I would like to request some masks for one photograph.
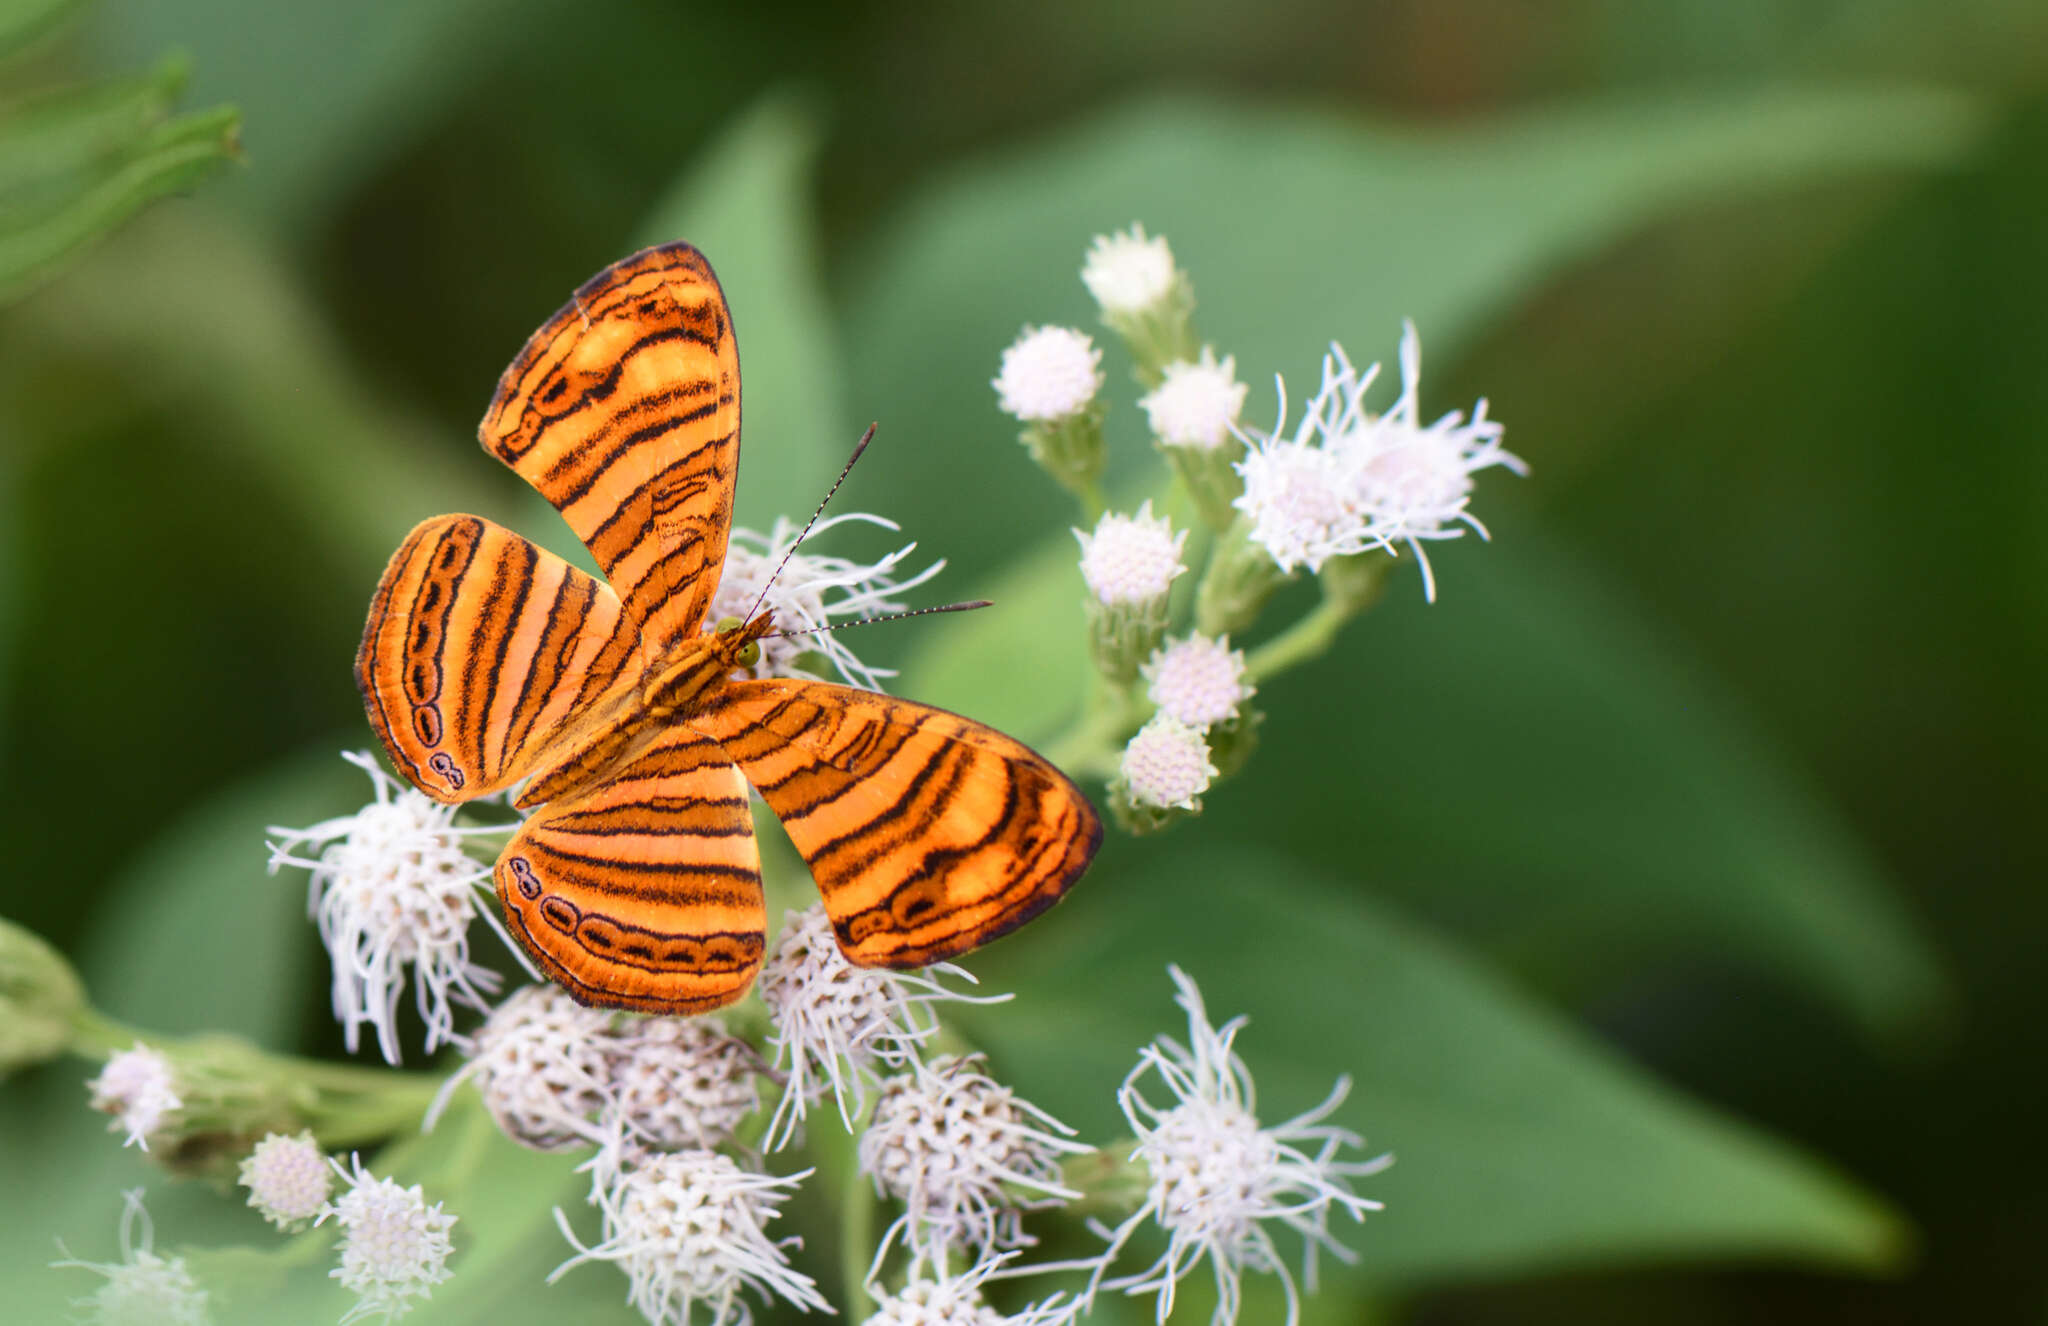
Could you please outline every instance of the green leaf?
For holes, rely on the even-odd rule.
[[[1283,371],[1299,393],[1332,338],[1342,339],[1360,362],[1392,355],[1402,317],[1413,317],[1433,364],[1564,266],[1655,220],[1765,190],[1812,189],[1875,172],[1923,169],[1956,159],[1976,141],[1984,120],[1973,102],[1945,93],[1894,88],[1868,92],[1790,92],[1606,103],[1461,129],[1426,132],[1302,111],[1256,110],[1179,97],[1142,100],[1029,148],[995,157],[937,179],[849,267],[846,340],[852,373],[903,449],[913,448],[914,493],[900,479],[886,509],[964,568],[1001,559],[1006,531],[1072,518],[1070,505],[1026,459],[987,384],[1022,323],[1062,322],[1093,329],[1097,316],[1077,277],[1090,236],[1138,220],[1169,239],[1197,294],[1196,326],[1254,387],[1248,417],[1267,417],[1271,374]],[[1112,469],[1141,460],[1139,415],[1111,411]],[[1132,398],[1120,350],[1106,355],[1113,396]]]
[[[1391,1149],[1398,1163],[1358,1188],[1388,1206],[1359,1229],[1345,1219],[1332,1229],[1361,1253],[1363,1274],[1378,1288],[1585,1265],[1713,1257],[1766,1257],[1872,1271],[1897,1264],[1906,1235],[1890,1211],[1810,1159],[1656,1083],[1420,930],[1333,880],[1272,851],[1218,845],[1214,841],[1135,870],[1102,868],[1048,918],[971,963],[989,988],[1017,990],[1016,1004],[961,1010],[972,1036],[993,1053],[1002,1078],[1092,1139],[1129,1135],[1112,1102],[1138,1048],[1161,1033],[1186,1041],[1165,968],[1176,962],[1200,983],[1214,1023],[1243,1012],[1251,1022],[1236,1044],[1257,1077],[1260,1117],[1271,1125],[1311,1107],[1346,1073],[1356,1087],[1334,1120],[1368,1135],[1364,1157]]]
[[[732,311],[742,359],[744,445],[735,519],[764,533],[778,514],[800,521],[816,507],[859,435],[844,405],[843,378],[829,312],[820,284],[810,189],[820,135],[814,112],[793,94],[770,94],[738,118],[697,164],[673,185],[639,229],[640,245],[686,238],[711,258]]]
[[[360,770],[341,760],[336,745],[291,758],[212,795],[148,850],[108,891],[105,911],[78,961],[96,1008],[147,1031],[167,1035],[237,1033],[270,1050],[293,1048],[305,1014],[306,966],[319,949],[307,912],[305,871],[267,871],[267,826],[303,827],[353,812],[373,797],[369,781]]]
[[[132,65],[171,45],[192,51],[201,71],[200,92],[233,97],[249,116],[251,156],[262,165],[239,182],[236,194],[275,221],[278,234],[296,239],[308,235],[345,192],[471,86],[529,28],[524,19],[540,10],[516,0],[370,0],[343,8],[250,6],[230,0],[105,0],[93,24],[104,62]]]
[[[0,0],[0,57],[4,57],[22,48],[65,21],[73,11],[81,7],[85,0]]]
[[[239,111],[225,107],[173,117],[169,109],[189,75],[185,60],[165,58],[148,77],[39,98],[0,123],[0,301],[10,300],[51,275],[91,241],[114,229],[154,199],[191,187],[238,154]]]

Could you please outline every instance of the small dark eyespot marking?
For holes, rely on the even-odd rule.
[[[655,956],[651,947],[643,944],[629,944],[624,946],[622,951],[626,954],[648,960],[652,960]]]
[[[514,878],[518,890],[523,897],[530,901],[538,897],[543,889],[527,859],[521,856],[513,856],[508,859],[507,867]]]
[[[580,941],[588,947],[605,950],[609,950],[615,945],[613,940],[604,927],[587,924],[581,928]]]
[[[433,699],[439,691],[439,673],[437,665],[427,659],[417,659],[408,666],[406,683],[408,691],[420,704]]]
[[[417,706],[414,712],[415,727],[422,744],[429,747],[438,745],[443,732],[442,720],[437,707],[430,705]]]
[[[664,961],[673,964],[680,964],[695,965],[695,960],[690,949],[686,945],[669,948],[662,956]]]
[[[452,788],[459,790],[466,782],[466,776],[447,752],[437,752],[428,761],[429,767],[444,778]]]
[[[566,390],[568,385],[566,380],[558,379],[542,393],[539,399],[544,404],[551,404],[558,400]]]
[[[580,919],[580,914],[574,905],[557,895],[549,895],[540,902],[540,910],[544,918],[552,925],[565,934],[573,934]]]
[[[927,880],[900,890],[890,903],[890,910],[899,926],[908,926],[921,916],[936,907],[943,899],[944,885],[937,880]]]
[[[886,928],[887,923],[883,917],[871,912],[864,912],[837,926],[838,936],[843,945],[858,945],[869,937]]]

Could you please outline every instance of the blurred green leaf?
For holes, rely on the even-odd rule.
[[[1252,1021],[1237,1043],[1258,1080],[1261,1118],[1273,1124],[1315,1104],[1345,1072],[1356,1088],[1335,1119],[1367,1135],[1366,1156],[1391,1149],[1399,1162],[1358,1187],[1388,1207],[1359,1230],[1346,1219],[1332,1228],[1361,1253],[1364,1276],[1380,1288],[1592,1264],[1728,1256],[1779,1258],[1871,1271],[1896,1264],[1906,1235],[1883,1205],[1794,1151],[1658,1085],[1430,937],[1334,881],[1273,851],[1220,846],[1213,840],[1198,852],[1184,851],[1135,870],[1117,869],[1115,850],[1075,897],[1033,927],[970,963],[988,987],[1018,991],[1015,1004],[961,1010],[973,1036],[993,1053],[1003,1078],[1091,1138],[1127,1133],[1113,1099],[1140,1046],[1160,1034],[1186,1038],[1165,968],[1175,962],[1200,982],[1213,1022],[1244,1012]]]
[[[914,487],[898,461],[886,509],[963,568],[996,562],[1013,543],[1004,531],[1072,519],[1066,501],[1029,464],[987,386],[1004,348],[1024,323],[1097,323],[1077,273],[1090,236],[1137,220],[1166,237],[1194,283],[1197,327],[1254,387],[1248,417],[1266,417],[1271,374],[1283,371],[1300,392],[1332,338],[1342,339],[1360,362],[1392,354],[1402,317],[1413,317],[1434,363],[1555,272],[1657,219],[1766,190],[1810,190],[1879,172],[1924,169],[1956,160],[1977,141],[1985,119],[1972,101],[1949,93],[1895,87],[1867,92],[1796,91],[1608,102],[1455,130],[1408,129],[1301,111],[1256,110],[1179,97],[1145,100],[1024,149],[950,172],[911,200],[854,263],[843,304],[855,410],[879,415],[900,449],[914,449]],[[1112,410],[1113,467],[1139,458],[1139,416]],[[1134,397],[1115,348],[1108,353],[1113,399]]]
[[[1199,830],[1270,845],[1442,917],[1552,987],[1571,994],[1672,957],[1757,964],[1842,1009],[1873,1034],[1902,1032],[1946,1005],[1945,978],[1875,864],[1726,702],[1641,635],[1582,571],[1516,530],[1454,559],[1443,603],[1424,606],[1403,568],[1385,602],[1347,632],[1330,655],[1265,687],[1257,701],[1269,714],[1253,764],[1209,798]],[[1043,742],[1068,715],[1087,675],[1083,631],[1057,628],[1081,594],[1070,541],[1056,538],[995,584],[996,608],[942,624],[900,690]]]
[[[836,341],[819,279],[811,189],[819,137],[815,114],[795,95],[771,95],[750,108],[668,192],[641,227],[637,244],[686,239],[710,256],[731,306],[742,358],[744,448],[735,519],[764,533],[778,514],[800,521],[817,505],[860,433],[845,409]]]
[[[276,223],[276,234],[299,240],[361,175],[406,141],[489,67],[489,61],[527,31],[521,17],[545,9],[522,0],[376,0],[339,7],[250,5],[236,0],[110,0],[95,7],[93,31],[107,63],[132,65],[173,44],[193,52],[201,70],[201,90],[232,97],[248,114],[250,155],[259,166],[237,183],[236,196],[251,200]]]
[[[71,11],[79,9],[85,0],[0,0],[0,58],[13,53],[64,21]]]
[[[182,57],[162,60],[150,75],[97,87],[42,96],[12,109],[0,124],[0,301],[8,300],[57,271],[67,259],[159,197],[194,185],[237,154],[240,114],[227,106],[175,117],[170,110],[190,71]]]
[[[173,1036],[214,1031],[239,1034],[270,1050],[294,1048],[305,1012],[306,962],[318,949],[306,908],[306,872],[287,868],[274,876],[267,871],[266,826],[303,827],[352,812],[371,799],[370,783],[360,770],[339,759],[338,745],[291,758],[212,795],[111,885],[103,915],[78,961],[94,1003],[102,1011],[150,1032]]]
[[[170,404],[216,448],[229,449],[248,472],[263,477],[281,501],[301,509],[308,553],[335,559],[367,595],[390,552],[418,519],[461,509],[512,523],[517,483],[480,454],[473,437],[444,435],[388,404],[351,366],[288,269],[253,233],[217,213],[149,218],[64,284],[42,294],[35,341],[23,343],[22,358],[43,352],[110,366],[127,404]],[[43,434],[62,441],[79,409],[55,400]]]

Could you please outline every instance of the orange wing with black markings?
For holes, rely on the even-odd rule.
[[[677,1015],[730,1004],[749,989],[764,957],[766,917],[746,789],[750,781],[780,817],[811,867],[847,958],[870,967],[916,967],[962,953],[1013,929],[1057,901],[1086,867],[1102,837],[1098,817],[1074,784],[1024,745],[967,718],[869,692],[802,679],[734,680],[745,651],[773,628],[766,614],[733,631],[707,635],[704,618],[724,563],[738,460],[739,370],[731,319],[711,268],[693,247],[677,243],[639,252],[598,274],[531,338],[502,379],[479,433],[484,445],[556,505],[605,571],[603,584],[490,522],[471,516],[440,516],[417,527],[391,559],[374,599],[356,667],[368,714],[400,774],[441,802],[467,801],[527,780],[517,804],[541,806],[513,835],[494,871],[509,929],[550,976],[584,1003]]]
[[[663,730],[595,787],[549,804],[526,821],[501,854],[495,870],[497,891],[511,930],[554,978],[583,1003],[670,1014],[706,1011],[736,1000],[748,990],[764,958],[766,914],[745,781],[717,744],[678,725]]]
[[[740,391],[737,349],[728,308],[710,265],[694,247],[677,242],[643,251],[608,268],[583,286],[528,342],[503,376],[478,433],[485,448],[519,473],[558,509],[592,553],[652,653],[700,633],[725,554],[739,454]]]
[[[612,589],[502,527],[476,516],[448,515],[425,521],[412,531],[389,562],[373,600],[355,668],[368,716],[396,767],[414,785],[443,803],[460,802],[497,792],[553,761],[568,731],[605,709],[607,693],[631,687],[640,666],[634,637]]]
[[[847,958],[862,966],[904,968],[922,966],[966,952],[1018,927],[1056,902],[1085,869],[1101,840],[1100,820],[1084,796],[1059,770],[1027,747],[990,727],[939,709],[857,689],[798,679],[730,681],[685,721],[696,731],[717,741],[776,814],[810,867]]]

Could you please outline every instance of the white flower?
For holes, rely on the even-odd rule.
[[[843,956],[821,903],[802,911],[789,911],[755,986],[773,1018],[774,1065],[787,1073],[787,1084],[762,1143],[767,1150],[777,1150],[792,1140],[808,1109],[829,1088],[849,1129],[864,1106],[866,1087],[880,1081],[880,1070],[901,1068],[915,1062],[917,1044],[936,1030],[936,1023],[920,1015],[920,1008],[938,999],[990,1004],[1010,998],[1004,995],[977,999],[957,993],[922,975],[854,966]],[[973,982],[973,976],[949,963],[930,968]]]
[[[1354,451],[1361,462],[1357,479],[1359,499],[1385,541],[1407,543],[1423,569],[1427,599],[1434,600],[1434,579],[1421,540],[1458,537],[1466,526],[1487,538],[1485,527],[1467,510],[1475,471],[1497,465],[1526,476],[1525,463],[1501,448],[1502,425],[1486,418],[1486,400],[1477,401],[1470,422],[1456,410],[1425,426],[1419,422],[1420,345],[1413,322],[1406,322],[1400,349],[1402,392],[1393,406],[1377,419],[1365,412],[1359,399],[1364,387],[1357,380],[1339,346],[1332,349],[1343,369],[1338,387],[1343,407],[1333,413],[1332,426],[1342,430],[1335,444]]]
[[[1083,1300],[1100,1288],[1157,1295],[1157,1319],[1164,1323],[1171,1311],[1176,1283],[1207,1258],[1216,1281],[1218,1302],[1211,1326],[1236,1322],[1241,1300],[1241,1274],[1246,1269],[1280,1275],[1287,1295],[1289,1326],[1299,1322],[1298,1290],[1266,1225],[1275,1221],[1295,1230],[1305,1240],[1304,1279],[1313,1293],[1319,1247],[1349,1262],[1354,1255],[1331,1237],[1327,1221],[1333,1207],[1359,1219],[1383,1205],[1354,1195],[1347,1179],[1379,1172],[1393,1162],[1389,1155],[1358,1163],[1335,1159],[1342,1147],[1362,1145],[1356,1134],[1322,1122],[1348,1093],[1349,1081],[1341,1077],[1329,1097],[1310,1111],[1274,1128],[1259,1127],[1250,1072],[1232,1048],[1242,1016],[1216,1028],[1208,1021],[1198,988],[1179,968],[1169,968],[1190,1025],[1188,1047],[1163,1036],[1145,1050],[1119,1093],[1119,1102],[1139,1141],[1132,1158],[1144,1160],[1152,1180],[1143,1206],[1113,1231],[1096,1226],[1109,1241]],[[1144,1272],[1104,1282],[1109,1265],[1144,1220],[1156,1220],[1169,1239],[1165,1253]],[[1173,1103],[1160,1108],[1140,1093],[1139,1082],[1148,1073],[1156,1074]]]
[[[1160,808],[1199,809],[1199,799],[1218,774],[1202,732],[1163,711],[1154,715],[1127,743],[1120,761],[1120,778],[1135,803]]]
[[[1377,377],[1378,365],[1356,371],[1338,344],[1324,360],[1322,384],[1292,436],[1285,438],[1286,402],[1282,383],[1278,421],[1271,433],[1247,437],[1252,449],[1238,466],[1246,489],[1234,504],[1253,521],[1252,539],[1266,549],[1283,572],[1302,566],[1317,572],[1327,559],[1406,544],[1422,566],[1426,596],[1434,601],[1434,577],[1422,544],[1424,540],[1459,537],[1467,527],[1485,536],[1486,530],[1468,510],[1474,472],[1497,464],[1521,475],[1525,465],[1500,447],[1501,425],[1487,418],[1483,399],[1469,420],[1455,410],[1424,427],[1419,421],[1420,348],[1413,324],[1404,324],[1401,395],[1383,416],[1366,410],[1363,399]]]
[[[133,1048],[111,1055],[100,1073],[88,1082],[92,1108],[115,1116],[109,1130],[127,1132],[125,1144],[148,1150],[148,1138],[183,1104],[175,1089],[171,1064],[163,1054],[138,1042]]]
[[[483,1012],[498,985],[497,974],[470,960],[467,928],[478,912],[478,888],[487,887],[491,870],[462,851],[463,837],[503,832],[505,827],[455,828],[456,807],[441,805],[386,775],[368,753],[344,753],[344,757],[372,778],[376,798],[356,813],[299,830],[271,826],[270,871],[288,864],[311,871],[309,905],[333,964],[332,1005],[350,1051],[357,1050],[361,1026],[372,1026],[387,1063],[401,1060],[396,1031],[397,1004],[408,964],[414,967],[415,1000],[426,1026],[426,1051],[459,1039],[452,1024],[455,1003]],[[294,854],[299,848],[324,846],[317,859]]]
[[[1147,696],[1163,712],[1189,727],[1201,729],[1235,719],[1240,706],[1256,692],[1245,678],[1246,661],[1242,651],[1230,649],[1228,638],[1212,639],[1195,632],[1185,638],[1167,640],[1140,669],[1148,684]]]
[[[842,642],[840,633],[820,629],[838,620],[865,619],[906,610],[908,605],[897,597],[935,577],[945,565],[943,559],[906,578],[896,579],[897,570],[917,546],[912,542],[871,563],[792,550],[801,528],[779,516],[768,535],[737,527],[731,533],[726,560],[703,627],[708,632],[723,618],[747,618],[757,604],[773,613],[778,633],[760,641],[761,655],[749,675],[813,677],[798,665],[805,653],[821,653],[849,684],[880,690],[879,678],[895,675],[891,670],[868,667]],[[806,545],[834,526],[851,521],[872,524],[896,533],[900,527],[881,517],[864,513],[849,513],[817,521],[804,541]],[[780,566],[782,571],[763,599],[762,588]]]
[[[1204,346],[1198,361],[1165,364],[1161,384],[1140,400],[1153,433],[1163,445],[1213,452],[1229,444],[1249,388],[1235,379],[1234,357],[1226,357],[1218,364],[1211,349]]]
[[[1153,515],[1149,499],[1131,516],[1105,512],[1092,534],[1077,529],[1073,531],[1081,546],[1080,568],[1089,590],[1102,605],[1112,607],[1151,604],[1166,597],[1173,580],[1186,570],[1180,556],[1188,532],[1174,532],[1169,517]]]
[[[1094,237],[1081,271],[1083,282],[1105,315],[1134,315],[1146,312],[1166,299],[1172,292],[1178,276],[1171,249],[1164,237],[1147,237],[1142,225],[1134,224],[1129,230]]]
[[[153,1251],[153,1227],[142,1202],[141,1188],[123,1193],[124,1211],[120,1228],[121,1262],[93,1263],[72,1259],[60,1243],[65,1259],[52,1263],[52,1269],[83,1269],[105,1277],[105,1282],[90,1297],[74,1301],[73,1307],[91,1310],[91,1326],[207,1326],[211,1319],[207,1309],[207,1293],[199,1287],[182,1258],[165,1259]]]
[[[1085,409],[1105,382],[1099,367],[1100,352],[1085,333],[1061,326],[1026,327],[1003,353],[999,375],[991,382],[998,393],[1000,409],[1025,422],[1046,422],[1067,418]]]
[[[690,1326],[696,1304],[709,1306],[711,1326],[743,1326],[753,1319],[740,1291],[751,1288],[766,1303],[771,1290],[803,1310],[831,1310],[811,1280],[790,1266],[783,1246],[798,1240],[772,1241],[763,1230],[778,1205],[810,1170],[786,1178],[749,1173],[720,1153],[696,1150],[647,1156],[638,1164],[606,1176],[600,1155],[600,1180],[593,1198],[603,1214],[603,1239],[587,1248],[576,1237],[558,1208],[557,1223],[577,1253],[548,1276],[550,1283],[577,1265],[593,1260],[614,1261],[629,1279],[629,1303],[654,1326]]]
[[[1071,1321],[1078,1305],[1062,1303],[1062,1294],[1006,1317],[982,1299],[982,1284],[1017,1253],[1011,1252],[986,1257],[956,1274],[933,1277],[917,1274],[895,1294],[878,1295],[875,1311],[865,1321],[864,1326],[1058,1326]]]
[[[450,1231],[458,1218],[443,1211],[440,1202],[428,1207],[419,1184],[403,1189],[394,1180],[373,1178],[353,1156],[352,1171],[335,1162],[335,1169],[349,1189],[321,1210],[318,1224],[332,1216],[340,1228],[339,1265],[329,1274],[359,1298],[357,1304],[341,1319],[344,1324],[381,1315],[387,1322],[405,1315],[451,1274],[446,1265],[453,1251]]]
[[[907,1210],[884,1238],[875,1258],[877,1267],[899,1233],[918,1259],[952,1250],[1016,1247],[1032,1242],[1022,1230],[1021,1211],[1060,1204],[1080,1195],[1060,1183],[1060,1157],[1094,1150],[1070,1139],[1073,1131],[979,1071],[975,1057],[944,1056],[885,1082],[858,1148],[860,1170],[873,1178],[878,1193],[904,1201]],[[1039,1195],[1020,1199],[1017,1188]]]
[[[609,1040],[607,1109],[615,1114],[622,1129],[658,1149],[711,1148],[729,1141],[737,1124],[758,1108],[757,1076],[762,1066],[751,1045],[732,1036],[717,1018],[633,1018]]]
[[[1287,406],[1283,384],[1275,381],[1280,393],[1279,418],[1271,434],[1249,436],[1250,450],[1236,466],[1245,488],[1232,504],[1251,519],[1250,539],[1264,548],[1281,570],[1289,573],[1302,566],[1316,573],[1326,560],[1386,546],[1384,540],[1360,506],[1353,482],[1358,466],[1349,454],[1316,444],[1313,407],[1293,439],[1283,439]]]
[[[268,1133],[239,1164],[239,1183],[249,1190],[248,1204],[280,1229],[290,1231],[317,1217],[325,1206],[332,1190],[333,1172],[310,1130],[292,1136]]]
[[[458,1084],[473,1077],[487,1108],[507,1137],[534,1150],[555,1151],[602,1140],[597,1120],[609,1101],[610,1055],[614,1049],[611,1013],[579,1005],[558,985],[522,986],[493,1011],[475,1036],[470,1061],[444,1084],[425,1119],[430,1129]]]

